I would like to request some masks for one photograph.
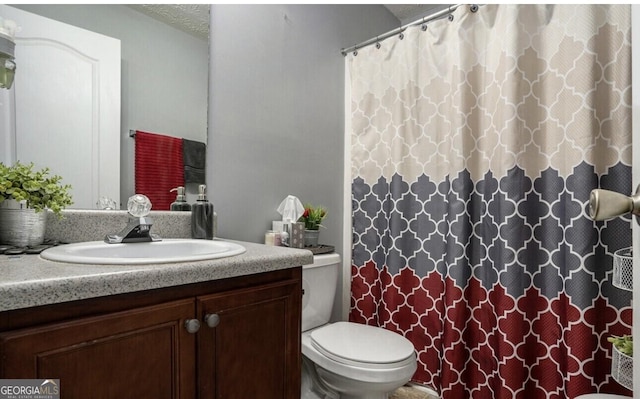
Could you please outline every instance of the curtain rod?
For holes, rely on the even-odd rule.
[[[448,7],[448,8],[441,10],[412,22],[373,38],[361,43],[341,50],[342,55],[345,56],[350,52],[355,51],[357,55],[357,49],[365,47],[375,43],[377,43],[390,37],[403,32],[409,27],[421,24],[423,24],[453,13],[458,7],[462,6],[462,4],[457,4]],[[478,5],[470,5],[470,10],[475,13],[478,9]]]

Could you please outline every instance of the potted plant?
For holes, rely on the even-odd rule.
[[[607,338],[608,342],[612,343],[613,348],[612,353],[611,374],[614,379],[623,386],[629,389],[633,389],[633,339],[631,335],[625,335],[621,336],[611,336]]]
[[[309,203],[304,206],[304,212],[298,221],[304,223],[305,227],[305,247],[318,247],[319,227],[325,227],[321,224],[327,213],[325,208],[321,207],[315,207]]]
[[[61,184],[62,177],[56,175],[50,176],[48,167],[34,171],[34,163],[24,164],[17,162],[12,166],[7,166],[0,162],[0,243],[18,246],[32,246],[41,244],[44,239],[44,233],[46,226],[46,209],[50,209],[56,216],[61,217],[61,210],[73,203],[70,193],[71,186]]]

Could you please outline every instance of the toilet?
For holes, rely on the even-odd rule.
[[[301,399],[387,399],[389,394],[410,380],[417,368],[415,350],[412,343],[401,335],[385,329],[351,322],[341,322],[329,323],[335,297],[341,259],[338,254],[315,255],[313,264],[303,266],[303,272],[302,349],[303,358]]]

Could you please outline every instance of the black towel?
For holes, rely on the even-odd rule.
[[[183,152],[184,174],[184,179],[185,183],[189,183],[206,184],[205,178],[206,158],[206,145],[201,142],[185,139],[183,139]]]

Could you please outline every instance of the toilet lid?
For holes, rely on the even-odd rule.
[[[351,364],[355,363],[386,364],[400,362],[410,357],[414,352],[413,344],[401,335],[385,329],[361,324],[346,322],[337,322],[317,329],[311,332],[311,343],[319,352],[336,361]]]

